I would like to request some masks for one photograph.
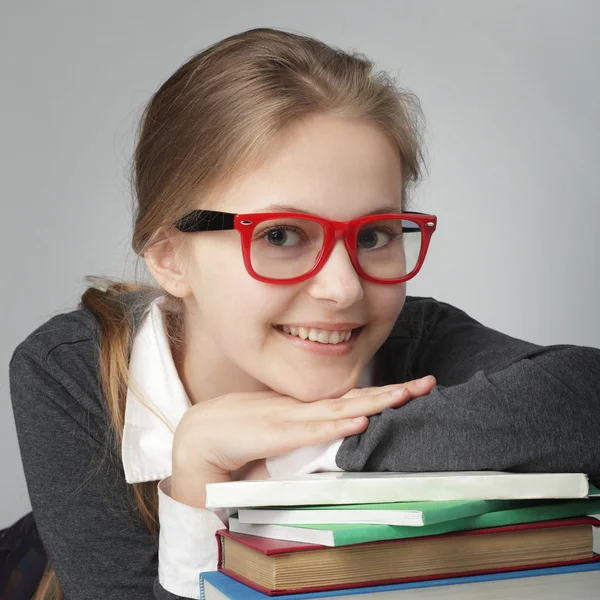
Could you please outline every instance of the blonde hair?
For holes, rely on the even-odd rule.
[[[270,28],[258,28],[231,36],[212,45],[191,58],[160,86],[145,108],[139,126],[133,164],[133,186],[137,203],[132,244],[134,252],[141,257],[164,230],[189,211],[198,207],[198,198],[206,197],[216,188],[265,159],[286,128],[312,115],[326,115],[369,122],[386,134],[398,148],[402,175],[402,206],[406,208],[409,189],[419,181],[423,170],[421,111],[417,98],[409,92],[398,88],[388,73],[374,70],[374,63],[362,54],[340,50],[311,37]],[[155,287],[100,279],[85,291],[80,304],[95,314],[101,325],[100,359],[99,369],[102,388],[110,412],[115,441],[120,445],[122,435],[126,392],[129,380],[128,363],[134,333],[131,312],[121,298],[124,293],[143,290],[165,297],[164,309],[172,345],[181,344],[184,338],[183,302]],[[148,529],[156,535],[158,528],[156,482],[132,485],[133,500]],[[49,566],[34,598],[41,600],[57,599],[62,597],[55,575]]]

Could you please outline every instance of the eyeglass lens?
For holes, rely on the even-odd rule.
[[[252,266],[256,273],[261,276],[276,279],[284,279],[302,276],[311,270],[318,260],[323,249],[324,229],[319,223],[303,218],[283,218],[266,221],[259,224],[253,232],[250,254]],[[422,242],[422,235],[418,223],[404,218],[389,218],[365,223],[357,233],[356,245],[359,264],[368,275],[381,280],[390,280],[400,278],[412,272],[417,264]]]

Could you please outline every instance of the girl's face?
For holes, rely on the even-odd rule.
[[[314,277],[297,284],[270,284],[257,281],[248,274],[243,263],[238,231],[185,233],[190,255],[185,271],[188,342],[183,363],[189,389],[204,390],[214,395],[230,392],[268,389],[306,401],[339,396],[356,386],[363,369],[387,337],[403,306],[406,292],[404,284],[384,285],[361,280],[354,270],[343,241],[339,240],[326,264]],[[379,210],[399,210],[402,186],[399,154],[392,142],[374,126],[363,122],[316,116],[289,129],[277,148],[261,166],[241,176],[201,206],[231,213],[302,211],[338,221],[346,221]],[[332,331],[361,329],[342,345],[301,339],[302,327],[329,342]]]

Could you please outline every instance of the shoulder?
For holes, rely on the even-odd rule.
[[[99,324],[93,314],[84,307],[53,316],[34,330],[14,349],[9,366],[10,394],[17,431],[24,435],[31,430],[36,437],[42,435],[46,429],[54,430],[58,421],[75,420],[103,429],[106,421],[106,409],[101,390],[99,370]]]
[[[106,420],[107,409],[102,389],[100,371],[100,358],[101,324],[97,317],[86,307],[79,308],[53,316],[30,333],[15,349],[10,360],[9,371],[10,390],[13,409],[29,413],[37,411],[40,406],[48,407],[52,405],[56,414],[83,415],[87,418],[92,414],[102,421]],[[135,305],[138,298],[134,293],[134,298],[124,298],[125,302]]]
[[[432,352],[436,355],[452,352],[456,344],[470,345],[481,337],[486,328],[477,321],[455,306],[432,297],[407,296],[401,312],[388,337],[377,353],[375,377],[380,382],[387,383],[405,381],[417,378],[422,370],[420,364],[422,356]]]
[[[405,302],[403,312],[410,315],[418,315],[427,320],[443,314],[455,314],[466,315],[464,311],[456,306],[433,297],[407,296]]]
[[[406,296],[405,303],[398,320],[413,321],[427,320],[437,313],[443,306],[449,306],[444,303],[432,297],[410,296]]]
[[[390,334],[390,338],[419,338],[426,333],[431,331],[437,324],[448,319],[455,321],[467,320],[472,323],[478,323],[462,310],[455,306],[432,297],[406,296],[405,302],[401,312]]]
[[[26,354],[42,362],[48,362],[61,356],[71,359],[77,356],[91,360],[97,360],[97,354],[101,336],[101,323],[94,313],[84,306],[55,315],[39,326],[17,345],[13,353],[11,363],[22,355]],[[134,327],[139,323],[146,296],[139,292],[131,292],[119,296],[127,311],[131,311]]]
[[[12,396],[21,396],[26,398],[28,394],[22,393],[47,386],[59,385],[66,389],[83,386],[84,380],[89,390],[99,381],[98,370],[99,343],[100,337],[100,324],[94,315],[87,308],[78,308],[54,316],[39,326],[17,345],[11,357],[9,365],[9,371]]]
[[[80,452],[88,452],[90,448],[97,447],[107,439],[109,421],[107,407],[102,394],[98,364],[97,338],[98,327],[92,314],[85,309],[78,309],[51,317],[26,337],[15,349],[10,360],[9,371],[10,396],[14,420],[24,463],[39,460],[40,447],[45,448],[44,452],[54,455],[58,435],[64,443]]]
[[[99,339],[99,323],[93,314],[86,308],[80,308],[56,315],[49,319],[28,335],[15,349],[11,359],[11,363],[24,353],[43,361],[47,361],[54,352],[61,351],[64,347],[71,348],[73,353],[81,352],[82,347],[88,347]]]

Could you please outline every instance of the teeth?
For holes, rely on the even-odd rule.
[[[336,344],[345,342],[349,340],[352,334],[352,331],[330,331],[311,328],[299,327],[290,327],[285,325],[280,327],[282,331],[293,336],[299,337],[304,340],[308,339],[317,342],[324,344]]]

